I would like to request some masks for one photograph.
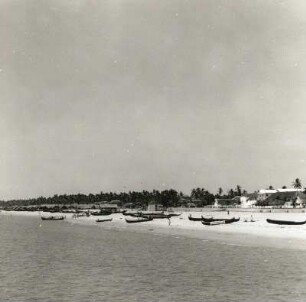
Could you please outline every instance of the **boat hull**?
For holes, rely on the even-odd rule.
[[[271,224],[284,225],[302,225],[306,223],[306,221],[300,221],[302,222],[294,221],[288,221],[280,220],[266,219],[267,222]]]
[[[91,215],[94,216],[108,216],[112,214],[112,212],[92,212]]]
[[[225,221],[224,220],[220,220],[218,221],[208,221],[210,222],[202,221],[203,226],[204,225],[211,226],[216,225],[225,224]]]
[[[241,219],[239,218],[234,218],[236,217],[230,218],[204,218],[203,216],[203,221],[206,222],[212,222],[225,221],[225,223],[230,223],[237,222]]]
[[[112,221],[112,218],[108,218],[110,219],[97,219],[96,221],[97,223],[104,222],[108,222]]]
[[[42,220],[47,220],[52,221],[63,220],[66,218],[64,217],[58,217],[52,216],[50,217],[41,217]]]
[[[196,217],[191,217],[193,216],[189,215],[188,218],[190,221],[202,221],[203,219],[202,215],[200,218]]]
[[[127,223],[139,223],[151,221],[154,219],[152,218],[140,218],[138,219],[125,219]]]

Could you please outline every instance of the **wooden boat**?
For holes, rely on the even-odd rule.
[[[92,212],[91,215],[96,216],[107,216],[112,214],[112,212],[104,211],[100,211],[96,212]]]
[[[125,216],[140,217],[141,216],[141,212],[123,212],[121,213]]]
[[[203,220],[203,216],[199,217],[201,218],[195,217],[191,217],[193,216],[189,215],[188,218],[190,221],[202,221]]]
[[[142,213],[140,217],[142,217],[146,218],[150,217],[154,219],[168,219],[172,217],[170,215],[161,213],[151,215],[153,214],[149,213],[151,214]]]
[[[41,219],[44,220],[63,220],[66,218],[63,216],[53,216],[45,217],[41,216]]]
[[[233,218],[231,219],[225,220],[225,224],[233,223],[236,222],[240,221],[240,218]]]
[[[203,220],[201,221],[203,225],[208,225],[208,226],[212,225],[216,225],[225,224],[225,221],[224,220],[212,221],[205,221]]]
[[[164,214],[164,211],[154,211],[150,212],[146,211],[140,211],[138,212],[143,214],[152,216]]]
[[[169,214],[165,214],[162,212],[129,212],[131,213],[127,212],[122,214],[125,216],[140,217],[146,218],[150,217],[154,219],[164,219],[171,218],[171,215]]]
[[[240,218],[234,218],[236,217],[230,218],[207,218],[203,217],[203,221],[208,222],[221,221],[225,221],[225,223],[229,223],[236,222],[240,220]]]
[[[151,217],[146,218],[140,217],[136,219],[125,219],[127,223],[138,223],[151,221],[154,219]]]
[[[102,222],[108,222],[112,221],[112,218],[108,218],[104,219],[97,219],[96,221],[97,223]]]
[[[224,224],[228,224],[236,222],[240,220],[240,218],[233,218],[229,219],[223,219],[207,220],[208,219],[204,220],[203,218],[202,223],[204,225],[213,225]]]
[[[306,219],[305,221],[299,221],[301,222],[295,221],[290,221],[280,220],[266,219],[267,222],[272,224],[285,225],[302,225],[306,223]]]

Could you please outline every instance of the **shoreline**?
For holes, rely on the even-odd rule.
[[[297,213],[277,212],[268,213],[239,211],[235,210],[228,215],[226,211],[182,212],[181,216],[172,217],[170,226],[168,219],[157,219],[152,221],[130,225],[125,222],[125,216],[118,213],[106,217],[112,217],[113,221],[99,223],[95,222],[98,217],[91,216],[87,217],[72,218],[72,214],[57,214],[44,212],[6,211],[0,212],[0,216],[26,216],[37,217],[53,215],[54,216],[66,216],[65,222],[78,225],[95,226],[108,230],[146,233],[154,235],[162,235],[192,238],[207,241],[213,241],[218,243],[242,246],[263,247],[273,247],[277,248],[306,250],[306,225],[274,225],[266,222],[266,218],[285,220],[290,220],[301,221],[306,220],[306,214],[302,212]],[[203,215],[212,215],[217,218],[221,218],[240,217],[240,221],[232,224],[227,224],[212,226],[205,226],[199,221],[189,221],[187,217],[191,214],[194,218]],[[244,222],[245,219],[250,220],[251,214],[255,222]],[[42,222],[43,223],[58,223],[56,222]]]

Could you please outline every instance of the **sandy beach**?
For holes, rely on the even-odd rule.
[[[227,244],[254,246],[270,246],[278,248],[289,248],[306,250],[306,225],[274,225],[266,222],[266,218],[286,220],[302,221],[306,219],[306,214],[301,212],[297,213],[277,212],[267,213],[240,211],[237,210],[229,213],[212,211],[202,212],[184,212],[179,216],[171,218],[170,223],[168,219],[156,219],[145,223],[129,224],[125,221],[126,216],[118,213],[103,217],[112,218],[112,222],[107,222],[97,223],[96,220],[101,217],[94,216],[74,218],[72,214],[64,214],[66,217],[65,222],[67,223],[100,227],[109,230],[126,231],[152,233],[156,235],[166,235],[196,238],[204,240],[212,240]],[[194,217],[208,216],[212,216],[216,218],[223,218],[240,217],[240,221],[232,224],[227,224],[211,226],[204,226],[200,221],[191,221],[187,218],[190,214]],[[49,213],[31,212],[2,211],[0,216],[8,216],[12,215],[17,216],[49,216]],[[255,222],[249,222],[252,216]],[[41,223],[58,223],[56,222],[46,222],[42,221]],[[60,216],[61,214],[51,214]]]

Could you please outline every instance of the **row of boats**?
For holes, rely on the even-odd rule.
[[[127,218],[125,219],[127,223],[134,223],[150,221],[154,219],[169,219],[172,217],[179,216],[182,214],[172,213],[166,214],[163,212],[130,212],[122,211],[124,212],[121,212],[124,216],[128,216],[132,218]],[[102,211],[98,211],[96,212],[90,212],[92,213],[87,212],[75,214],[74,213],[73,218],[85,217],[94,216],[108,216],[114,213],[110,212]],[[44,220],[64,220],[66,216],[42,216],[41,219]],[[95,221],[98,222],[108,222],[112,221],[112,218],[105,218],[99,219],[99,218]]]
[[[170,223],[170,218],[182,215],[180,214],[172,213],[166,214],[163,212],[139,212],[135,213],[125,212],[121,212],[125,216],[130,216],[130,218],[125,218],[126,223],[139,223],[151,221],[154,219],[169,219],[169,225]],[[234,218],[236,217],[229,218],[225,218],[203,217],[205,216],[197,217],[193,217],[189,214],[188,219],[191,221],[200,221],[204,225],[212,225],[229,224],[240,221],[240,218]],[[267,222],[271,224],[286,225],[302,225],[306,224],[306,220],[304,221],[294,221],[282,220],[266,219]],[[63,216],[42,216],[41,219],[44,220],[49,220],[54,221],[63,220],[67,217]],[[96,222],[110,222],[113,218],[106,217],[108,218],[97,219]],[[99,212],[100,215],[110,215],[111,213],[108,214]],[[249,222],[255,222],[252,218]]]
[[[211,217],[207,218],[202,216],[200,217],[192,217],[190,214],[188,218],[188,219],[192,221],[200,221],[205,225],[212,225],[223,224],[227,224],[239,221],[241,219],[239,218],[215,218]],[[296,221],[280,220],[270,219],[266,219],[267,222],[271,224],[284,225],[302,225],[306,224],[306,220],[304,221]],[[255,222],[255,219],[254,221],[252,217],[250,221],[251,222]],[[247,220],[244,221],[247,222]]]
[[[179,216],[182,214],[172,213],[166,214],[163,212],[139,212],[135,213],[125,212],[126,213],[121,213],[125,216],[129,216],[133,218],[127,218],[124,220],[128,223],[138,223],[151,221],[154,219],[169,219],[170,222],[170,218]]]
[[[206,217],[200,216],[202,217],[193,217],[190,215],[189,214],[188,219],[191,221],[202,221],[200,222],[204,225],[214,225],[225,224],[229,224],[240,221],[240,218],[234,218],[236,217],[230,218],[220,218]]]

